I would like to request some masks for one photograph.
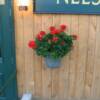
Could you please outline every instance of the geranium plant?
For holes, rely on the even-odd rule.
[[[39,34],[38,33],[35,39],[36,40],[32,40],[28,42],[30,43],[28,44],[30,48],[34,49],[36,51],[37,55],[45,57],[48,57],[49,56],[54,59],[58,59],[61,58],[67,54],[72,50],[74,44],[73,43],[74,40],[77,40],[77,35],[69,35],[68,32],[65,32],[66,28],[67,29],[69,28],[65,25],[61,25],[59,26],[61,27],[57,28],[53,26],[52,25],[49,29],[49,32],[47,33],[44,31],[40,31]]]

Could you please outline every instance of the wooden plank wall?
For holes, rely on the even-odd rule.
[[[17,0],[14,0],[14,8],[15,24],[16,44],[16,48],[17,68],[18,86],[19,92],[19,96],[26,92],[32,92],[33,96],[43,98],[43,100],[95,100],[100,100],[100,16],[94,15],[73,15],[53,14],[37,14],[33,13],[33,9],[32,0],[30,0],[30,5],[28,11],[19,11],[17,5]],[[34,39],[37,33],[41,30],[47,30],[48,32],[48,27],[52,25],[53,25],[57,26],[61,24],[66,24],[69,26],[69,30],[70,34],[75,33],[79,35],[79,40],[75,43],[75,47],[73,51],[63,59],[61,68],[57,69],[47,69],[44,63],[44,59],[40,57],[36,56],[36,55],[32,50],[28,48],[27,44],[30,39]]]

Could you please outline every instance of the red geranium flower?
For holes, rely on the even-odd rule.
[[[60,25],[62,31],[64,31],[67,27],[68,26],[61,24],[63,25]]]
[[[53,27],[52,25],[49,29],[51,30],[49,31],[54,31],[55,29],[54,25]]]
[[[59,40],[58,37],[53,37],[52,41],[55,42],[57,42]]]
[[[55,35],[53,34],[59,34],[61,31],[57,29],[56,29],[52,31],[51,30],[51,34]]]
[[[37,47],[36,43],[34,42],[36,41],[31,40],[31,42],[30,40],[28,44],[29,48],[31,48],[36,49]]]
[[[77,40],[78,38],[78,36],[74,34],[72,36],[74,40]]]
[[[39,31],[41,32],[37,35],[37,39],[41,41],[43,38],[43,36],[47,33],[44,31]]]
[[[43,36],[39,34],[38,33],[37,38],[38,40],[42,41]]]
[[[39,35],[40,34],[42,36],[43,36],[47,33],[44,31],[40,31]]]

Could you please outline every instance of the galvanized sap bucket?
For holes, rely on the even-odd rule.
[[[50,56],[48,56],[45,58],[45,62],[48,68],[56,68],[60,67],[61,63],[61,59],[59,58],[60,59],[55,59]]]

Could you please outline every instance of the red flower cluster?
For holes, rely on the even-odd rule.
[[[61,31],[57,29],[53,29],[55,30],[51,31],[51,34],[59,34],[60,32]]]
[[[37,35],[37,39],[41,41],[42,41],[43,37],[46,33],[44,31],[39,31],[41,32]]]
[[[53,26],[52,26],[49,28],[50,32],[52,35],[57,34],[61,34],[59,33],[64,32],[67,27],[66,25],[60,25],[60,29],[57,29]],[[41,32],[37,35],[37,39],[40,41],[42,41],[43,37],[46,35],[45,31],[39,31]],[[54,40],[52,41],[56,41],[58,40]]]
[[[63,57],[74,48],[74,40],[77,40],[79,37],[77,35],[73,34],[67,34],[69,33],[64,31],[69,28],[67,26],[63,24],[64,25],[60,25],[59,28],[57,28],[53,26],[49,27],[49,31],[47,35],[45,31],[40,31],[37,35],[35,39],[35,40],[28,41],[30,42],[28,44],[29,48],[30,48],[35,50],[37,55],[45,57],[48,56],[49,53],[50,55],[53,59],[57,58],[55,59]]]
[[[52,26],[49,28],[50,32],[50,34],[54,35],[53,38],[51,40],[49,39],[48,41],[49,43],[54,42],[56,43],[59,39],[57,36],[56,38],[55,34],[59,34],[63,32],[67,29],[68,29],[66,25],[63,24],[59,26],[61,27],[58,29],[53,26]],[[38,35],[37,34],[37,39],[40,41],[42,41],[43,37],[47,34],[46,33],[45,31],[40,31]],[[28,45],[30,49],[31,48],[36,49],[37,47],[37,43],[36,45],[35,41],[31,40]],[[74,34],[72,36],[74,40],[77,40],[78,38],[78,36]],[[66,42],[62,41],[61,45],[64,45],[65,43]]]
[[[52,31],[56,29],[54,28],[56,27],[52,26],[50,27],[50,31]]]
[[[55,35],[53,34],[61,34],[59,33],[64,32],[67,27],[66,25],[60,25],[60,29],[57,29],[53,26],[52,26],[49,28],[51,33],[51,34]]]
[[[30,40],[28,44],[29,48],[31,48],[36,49],[37,47],[37,43],[36,45],[35,41],[31,40],[31,42]]]
[[[46,34],[45,31],[40,31],[40,35],[43,36]]]
[[[68,28],[67,27],[66,25],[62,25],[60,26],[62,31],[64,31]]]

